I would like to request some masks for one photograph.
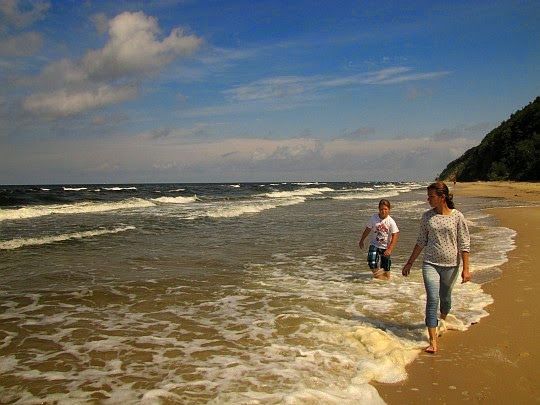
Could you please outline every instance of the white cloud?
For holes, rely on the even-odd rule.
[[[253,151],[251,156],[253,161],[269,161],[281,164],[288,162],[293,162],[297,163],[313,159],[321,158],[324,148],[323,143],[312,139],[300,139],[296,140],[293,140],[277,142],[273,150],[265,150],[259,147],[258,147]]]
[[[198,48],[202,40],[194,35],[185,35],[180,28],[173,29],[170,35],[161,40],[156,37],[160,30],[156,19],[139,12],[134,13],[124,12],[109,21],[109,40],[102,49],[89,51],[81,60],[64,59],[46,66],[37,80],[39,86],[50,90],[30,95],[24,99],[22,104],[26,111],[37,113],[53,118],[82,113],[88,110],[131,99],[137,96],[138,91],[133,84],[127,86],[125,82],[156,74],[163,68],[177,58],[189,54]],[[94,17],[96,21],[103,23],[102,18]]]
[[[91,90],[72,92],[65,90],[61,90],[49,93],[37,93],[26,98],[23,103],[24,110],[31,112],[48,116],[66,116],[79,113],[105,105],[119,102],[134,98],[137,94],[137,89],[133,86],[113,87],[102,85]]]
[[[372,137],[376,132],[374,128],[370,127],[362,127],[349,132],[344,133],[338,137],[339,139],[360,140],[365,139],[369,137]]]
[[[288,77],[278,77],[259,80],[246,85],[227,90],[224,93],[233,101],[242,101],[271,100],[287,98],[297,95],[306,93],[310,89],[317,87],[312,79],[294,76]]]
[[[395,67],[382,69],[376,71],[358,74],[339,78],[329,79],[321,84],[326,87],[333,87],[350,85],[371,84],[393,84],[405,82],[427,80],[434,80],[448,75],[452,72],[446,71],[429,72],[419,73],[412,73],[412,68],[403,66],[399,67]]]
[[[285,76],[261,79],[244,85],[235,87],[224,91],[225,96],[233,102],[278,101],[287,99],[312,98],[321,91],[347,86],[374,85],[386,85],[412,81],[431,80],[438,79],[451,73],[447,71],[414,73],[410,67],[394,67],[366,73],[341,77],[307,76]]]
[[[152,138],[147,136],[102,138],[98,144],[88,139],[54,139],[35,141],[24,148],[24,154],[33,156],[32,161],[22,162],[16,160],[17,153],[0,152],[0,182],[9,180],[7,168],[16,168],[20,176],[28,176],[18,181],[38,181],[33,175],[42,172],[59,182],[98,182],[185,181],[270,181],[390,180],[429,180],[445,168],[446,164],[474,145],[471,141],[464,138],[437,140],[431,138],[394,140],[390,143],[385,140],[356,141],[346,140],[323,141],[308,138],[279,140],[263,139],[226,139],[206,142],[183,141],[165,132]]]
[[[452,72],[446,71],[439,72],[415,73],[408,74],[396,75],[382,79],[377,79],[372,83],[381,84],[393,84],[413,81],[426,80],[432,80],[440,78],[448,75]]]
[[[222,92],[227,102],[219,105],[209,106],[182,112],[184,116],[192,117],[225,115],[237,113],[260,112],[261,108],[274,111],[291,109],[311,103],[324,98],[327,91],[331,91],[344,87],[351,89],[355,87],[371,85],[387,85],[411,81],[434,80],[451,74],[447,71],[419,73],[412,73],[410,67],[397,67],[382,69],[377,71],[340,77],[334,77],[318,75],[310,76],[282,76],[265,78],[227,89]]]
[[[93,15],[90,18],[91,20],[94,24],[98,33],[102,34],[106,34],[108,30],[109,25],[109,21],[105,13],[98,13]]]
[[[336,78],[329,78],[322,83],[323,86],[328,87],[346,86],[350,85],[367,84],[379,84],[384,83],[389,80],[396,77],[400,77],[401,74],[412,70],[408,67],[392,67],[359,74]]]
[[[179,28],[173,29],[169,36],[160,41],[155,37],[159,32],[159,27],[155,18],[147,16],[141,12],[133,13],[125,12],[112,19],[109,23],[109,31],[110,41],[101,49],[89,52],[81,61],[80,67],[91,80],[107,80],[120,78],[126,76],[151,74],[168,64],[177,57],[190,54],[200,46],[202,40],[194,35],[187,35]]]
[[[0,56],[24,56],[32,54],[42,47],[42,38],[40,34],[35,32],[27,32],[19,35],[3,38],[0,42]]]
[[[50,2],[42,0],[2,0],[0,3],[0,11],[5,17],[5,21],[10,25],[18,27],[25,27],[42,18],[50,7]]]

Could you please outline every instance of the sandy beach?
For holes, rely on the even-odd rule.
[[[539,237],[540,224],[540,183],[489,182],[450,184],[458,207],[460,196],[480,196],[499,197],[517,201],[539,203],[533,207],[496,208],[489,211],[501,224],[516,231],[516,249],[509,252],[507,262],[501,267],[503,271],[501,278],[484,286],[484,290],[494,298],[495,302],[486,309],[490,315],[464,332],[449,331],[439,339],[439,352],[435,355],[423,354],[407,368],[408,380],[394,384],[376,384],[379,393],[388,404],[415,404],[430,401],[445,404],[454,404],[463,402],[483,404],[525,404],[540,403],[540,374],[538,336],[540,315],[536,311],[540,304],[540,280],[537,271],[540,260]]]

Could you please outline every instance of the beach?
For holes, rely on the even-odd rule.
[[[439,339],[439,349],[436,355],[422,354],[407,368],[408,378],[404,381],[393,384],[375,384],[377,390],[387,404],[419,403],[429,401],[445,404],[453,404],[463,402],[485,404],[502,404],[511,403],[528,404],[540,402],[540,373],[538,339],[539,316],[535,309],[540,305],[540,280],[537,273],[540,256],[538,247],[540,222],[540,206],[515,207],[489,209],[489,213],[495,216],[501,225],[517,231],[515,239],[516,248],[508,253],[508,261],[501,266],[502,274],[500,278],[483,286],[484,291],[493,296],[494,303],[487,307],[488,316],[464,332],[449,331]],[[528,203],[540,202],[540,183],[490,182],[475,183],[458,183],[452,186],[455,201],[459,204],[459,196],[493,197]]]
[[[406,279],[400,272],[417,238],[419,217],[429,208],[426,199],[426,183],[340,182],[336,183],[209,183],[0,186],[0,324],[0,403],[206,404],[305,404],[368,405],[417,403],[431,396],[452,404],[463,399],[517,398],[520,403],[530,402],[534,391],[534,328],[518,329],[534,318],[530,296],[535,292],[531,272],[520,263],[529,260],[531,220],[531,212],[538,214],[538,194],[519,184],[451,184],[457,206],[466,216],[473,246],[470,256],[474,282],[456,286],[448,325],[452,330],[443,336],[436,356],[425,355],[424,292],[419,262]],[[392,275],[389,281],[374,279],[366,263],[366,249],[359,249],[358,240],[381,198],[389,198],[400,230],[398,247],[392,254]],[[494,380],[493,370],[506,381]]]

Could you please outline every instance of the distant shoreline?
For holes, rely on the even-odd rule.
[[[536,271],[540,260],[540,183],[514,182],[478,182],[464,183],[448,184],[459,207],[459,197],[492,197],[537,204],[533,206],[489,209],[489,213],[495,216],[501,225],[516,230],[516,248],[508,253],[508,261],[501,266],[502,272],[501,278],[483,286],[484,290],[494,298],[495,302],[486,308],[490,315],[464,332],[449,332],[441,338],[439,352],[435,355],[422,354],[407,368],[408,380],[394,384],[374,384],[382,398],[390,405],[406,403],[421,403],[431,401],[450,404],[463,402],[489,404],[516,403],[531,403],[540,401],[540,369],[538,365],[540,350],[536,333],[540,316],[537,309],[540,305],[540,279]]]

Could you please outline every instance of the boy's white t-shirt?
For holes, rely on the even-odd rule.
[[[378,248],[385,249],[390,245],[392,238],[392,234],[399,232],[398,226],[392,217],[389,214],[385,219],[381,220],[378,213],[375,213],[370,219],[367,224],[367,227],[371,229],[370,238],[370,245],[374,246]]]

